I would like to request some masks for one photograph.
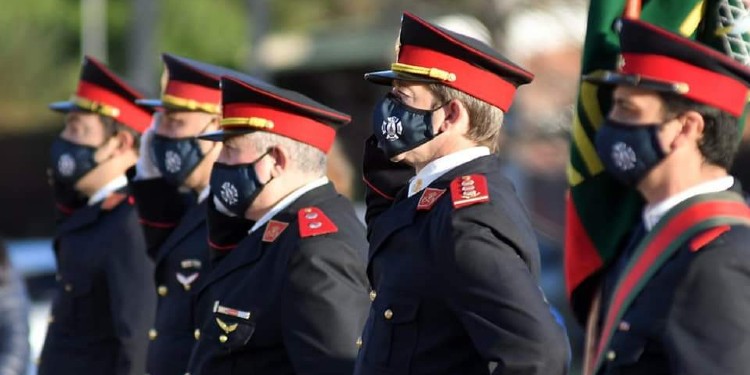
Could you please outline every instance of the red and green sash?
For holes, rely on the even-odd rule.
[[[617,326],[630,305],[657,270],[682,246],[693,237],[712,228],[729,225],[750,225],[750,209],[739,194],[727,191],[704,194],[689,199],[679,204],[665,215],[641,242],[635,250],[616,286],[608,305],[594,359],[594,374],[601,367],[603,359],[603,353],[609,345]]]

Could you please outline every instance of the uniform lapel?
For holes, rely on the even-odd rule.
[[[75,211],[72,215],[65,219],[58,225],[57,232],[57,237],[90,225],[96,222],[101,211],[101,203],[97,203],[97,204],[86,206]]]
[[[206,214],[207,200],[205,200],[197,205],[191,207],[175,229],[172,232],[160,248],[158,252],[155,260],[157,264],[167,256],[183,238],[191,234],[193,230],[201,224],[205,222],[206,218]],[[208,246],[206,246],[206,250],[208,253]]]
[[[255,261],[261,256],[263,249],[261,242],[264,226],[253,232],[245,238],[232,250],[211,270],[207,281],[203,285],[199,291],[199,293],[215,282],[219,280],[236,269]]]
[[[370,240],[370,247],[368,264],[380,249],[382,244],[396,232],[400,229],[405,227],[413,223],[417,204],[419,200],[419,195],[415,195],[404,200],[399,201],[395,203],[385,212],[376,218],[372,225],[373,228]]]

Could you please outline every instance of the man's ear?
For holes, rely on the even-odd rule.
[[[456,99],[452,99],[442,107],[445,115],[444,120],[442,125],[441,123],[441,130],[444,131],[459,125],[463,125],[464,123],[468,123],[468,112],[465,106],[461,101]]]
[[[214,115],[213,115],[206,129],[206,132],[216,130],[218,130],[220,126],[221,116],[222,115],[216,114]]]
[[[117,141],[116,150],[117,153],[123,153],[134,150],[135,139],[133,134],[127,131],[122,130],[118,130],[114,136],[116,143]]]
[[[673,146],[677,146],[683,143],[693,143],[697,140],[703,139],[703,135],[705,124],[703,117],[700,113],[690,110],[682,114],[679,119],[682,125],[681,129],[676,138]]]
[[[290,166],[290,155],[289,151],[281,145],[276,145],[269,150],[269,155],[272,159],[274,161],[274,165],[272,169],[272,175],[274,178],[278,176]]]

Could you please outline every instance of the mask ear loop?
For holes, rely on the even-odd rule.
[[[109,143],[111,140],[116,138],[121,131],[117,129],[117,125],[113,125],[113,129],[108,136],[100,145],[96,146],[95,154]],[[96,162],[95,168],[107,162],[108,162],[114,158],[113,151],[108,157],[100,162]]]
[[[202,153],[201,160],[202,162],[206,157],[206,156],[213,152],[216,147],[217,147],[219,142],[213,142],[213,144],[210,149],[205,152],[204,152],[200,149],[200,145],[198,148],[201,152]],[[214,121],[214,119],[213,119],[207,123],[204,127],[198,134],[202,134],[205,133],[208,128]],[[197,137],[193,137],[196,141],[200,141],[196,139],[198,138]]]
[[[430,116],[447,105],[453,100],[451,99],[448,100],[439,106],[433,109],[429,110],[430,114]],[[438,136],[444,133],[440,128],[438,128],[438,132],[433,135],[433,139]]]
[[[661,158],[667,157],[667,154],[671,152],[671,150],[667,151],[662,147],[658,137],[658,132],[666,126],[670,122],[679,118],[682,115],[677,115],[664,121],[658,125],[652,127],[650,132],[650,136],[652,143],[652,147],[656,150],[658,150],[659,156]],[[670,143],[674,142],[674,138]],[[683,124],[680,125],[684,126]]]
[[[254,165],[253,166],[263,158],[268,155],[270,155],[270,154],[274,147],[269,147],[265,152],[252,163]],[[275,177],[271,176],[270,177],[264,184],[263,182],[261,186],[264,187],[273,180],[275,179]],[[257,172],[256,175],[257,177]]]

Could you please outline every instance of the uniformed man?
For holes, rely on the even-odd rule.
[[[222,130],[201,137],[224,142],[219,159],[213,167],[210,186],[217,209],[228,214],[253,220],[255,224],[235,248],[226,251],[208,276],[204,286],[198,292],[198,320],[201,325],[200,338],[191,356],[188,371],[191,375],[218,374],[352,374],[356,352],[355,341],[363,326],[369,304],[365,265],[366,240],[364,228],[357,218],[350,202],[337,193],[326,177],[326,154],[332,145],[337,129],[350,121],[350,117],[296,93],[248,80],[222,77],[223,111]]]
[[[184,375],[191,351],[200,332],[194,324],[192,299],[194,291],[201,286],[209,270],[209,248],[207,243],[206,210],[211,168],[221,149],[221,143],[197,140],[196,136],[206,131],[218,129],[221,112],[220,76],[234,73],[227,69],[169,54],[162,54],[167,81],[160,99],[144,99],[135,101],[140,105],[162,109],[160,115],[142,137],[140,157],[130,183],[146,238],[148,251],[155,264],[154,278],[157,286],[155,292],[159,296],[155,322],[150,332],[146,371],[151,375]]]
[[[51,104],[51,108],[65,113],[65,127],[53,144],[51,151],[51,169],[57,205],[62,217],[58,224],[54,245],[58,269],[59,292],[53,303],[47,335],[40,359],[39,374],[99,374],[142,375],[144,371],[148,328],[152,320],[155,301],[153,293],[152,264],[146,255],[145,243],[131,199],[127,197],[125,171],[135,163],[138,155],[139,134],[149,126],[152,117],[150,112],[139,107],[133,102],[142,96],[92,57],[85,57],[77,90],[70,101]]]
[[[497,374],[565,374],[568,348],[563,328],[558,325],[538,285],[540,262],[536,241],[526,213],[510,182],[500,174],[500,162],[496,154],[499,131],[517,86],[531,81],[533,76],[481,42],[447,30],[405,12],[402,19],[398,60],[389,71],[366,74],[366,80],[392,86],[392,90],[375,108],[372,137],[365,147],[364,169],[367,194],[370,249],[368,271],[373,302],[361,343],[355,374]],[[416,175],[408,182],[414,168]]]
[[[712,49],[641,21],[623,20],[620,41],[624,64],[620,70],[585,78],[606,85],[615,85],[612,110],[596,135],[596,149],[607,171],[623,184],[637,189],[646,201],[642,221],[615,261],[605,270],[599,298],[601,309],[592,311],[593,320],[589,332],[595,340],[588,344],[593,350],[587,362],[589,374],[747,374],[750,363],[750,298],[747,291],[750,286],[750,255],[747,245],[750,241],[750,214],[734,178],[727,173],[740,141],[738,120],[746,106],[750,77],[750,69]]]

